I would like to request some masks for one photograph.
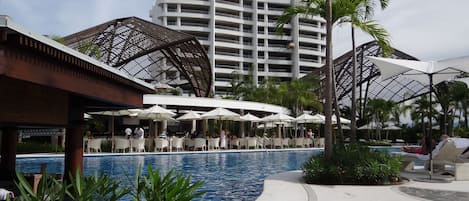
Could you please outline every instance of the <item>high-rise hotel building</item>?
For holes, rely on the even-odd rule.
[[[253,82],[258,83],[267,78],[274,78],[281,81],[287,81],[304,76],[314,68],[320,68],[325,62],[325,20],[318,17],[295,17],[290,23],[285,26],[283,35],[279,35],[275,32],[276,20],[282,14],[283,10],[290,6],[296,0],[157,0],[150,12],[150,16],[155,23],[188,33],[197,37],[206,50],[212,66],[214,88],[216,95],[225,95],[231,88],[230,82],[237,74],[248,75],[252,70]],[[166,72],[172,74],[167,76],[177,76],[177,72]]]

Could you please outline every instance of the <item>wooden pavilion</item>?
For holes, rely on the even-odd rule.
[[[0,123],[1,143],[0,180],[12,180],[15,176],[15,170],[17,135],[19,129],[26,127],[66,127],[65,165],[64,174],[75,173],[77,169],[82,169],[83,153],[82,147],[84,128],[84,112],[93,111],[143,107],[143,94],[154,92],[152,86],[142,81],[126,75],[118,70],[41,35],[30,32],[15,24],[6,16],[0,16]]]

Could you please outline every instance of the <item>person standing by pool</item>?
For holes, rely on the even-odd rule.
[[[128,140],[131,136],[132,134],[132,129],[127,127],[125,130],[125,133]]]
[[[226,147],[226,143],[227,145],[226,140],[226,135],[224,130],[222,130],[220,134],[220,148],[221,148],[225,149]]]
[[[136,133],[135,138],[138,139],[144,139],[144,132],[143,128],[139,127],[136,129]]]

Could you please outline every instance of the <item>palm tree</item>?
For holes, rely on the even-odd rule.
[[[333,66],[332,55],[332,24],[347,22],[355,23],[359,21],[359,18],[350,16],[359,16],[354,14],[359,10],[362,1],[367,1],[365,0],[337,0],[333,1],[329,0],[303,0],[304,5],[297,5],[291,6],[284,11],[277,21],[276,31],[281,33],[285,24],[289,23],[292,18],[300,14],[311,16],[320,16],[326,19],[326,60],[324,93],[325,105],[324,109],[326,117],[325,131],[326,141],[325,154],[327,159],[332,156],[332,122],[330,118],[332,111],[332,94],[333,77],[332,70]],[[371,20],[368,20],[356,25],[365,32],[370,34],[376,39],[383,39],[378,41],[386,42],[387,45],[390,42],[386,39],[388,35],[386,31]],[[338,107],[335,112],[339,112]]]
[[[455,104],[453,100],[453,97],[450,92],[451,92],[452,86],[454,82],[447,82],[445,81],[435,85],[435,90],[434,90],[436,97],[438,103],[440,104],[443,115],[443,129],[442,127],[443,133],[441,134],[446,134],[453,135],[449,131],[448,121],[449,122],[453,122],[448,120],[453,117],[453,109],[455,106]]]
[[[468,129],[468,112],[467,112],[469,104],[469,90],[467,86],[464,82],[454,82],[454,83],[450,85],[450,93],[453,100],[455,104],[459,110],[462,115],[463,113],[464,119],[464,128]],[[460,122],[462,118],[460,116]]]
[[[352,78],[351,115],[352,113],[351,122],[351,142],[356,142],[356,113],[357,109],[356,104],[356,85],[357,87],[356,78],[356,69],[357,63],[356,56],[355,33],[355,26],[360,27],[361,22],[366,22],[367,19],[371,18],[374,12],[374,0],[358,0],[360,1],[357,12],[350,16],[351,22],[351,27],[352,49],[353,54],[352,59]],[[383,50],[383,54],[387,55],[391,54],[392,50],[387,39],[387,36],[381,35],[380,37],[379,33],[375,38],[374,32],[368,32],[376,39]],[[386,8],[390,0],[379,0],[380,5],[382,10]]]
[[[394,101],[390,100],[386,100],[378,98],[376,99],[369,99],[365,108],[367,114],[376,125],[381,125],[381,126],[390,119],[392,112],[393,108],[397,105]],[[379,133],[380,129],[379,126],[375,129],[377,130],[378,136],[380,136]]]
[[[417,99],[412,103],[411,118],[413,122],[418,122],[420,121],[422,132],[425,136],[426,131],[424,122],[426,117],[427,119],[429,115],[429,111],[428,109],[430,105],[429,98],[428,100],[428,95],[422,95],[421,97]],[[435,115],[437,115],[437,113],[433,106],[437,103],[432,103],[432,115],[433,113],[432,119],[434,118],[436,119]],[[432,128],[427,128],[430,129]]]

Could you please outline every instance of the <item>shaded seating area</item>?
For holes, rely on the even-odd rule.
[[[143,106],[143,94],[153,92],[153,87],[145,82],[133,78],[115,69],[41,35],[24,29],[17,25],[7,16],[0,16],[0,90],[3,94],[0,98],[0,119],[1,145],[0,180],[11,181],[15,176],[16,150],[18,130],[23,127],[34,128],[50,127],[55,128],[66,128],[65,135],[65,160],[64,174],[75,173],[77,169],[82,169],[83,157],[84,113],[90,111],[123,109]],[[91,140],[88,146],[92,151],[100,152],[100,140]]]

